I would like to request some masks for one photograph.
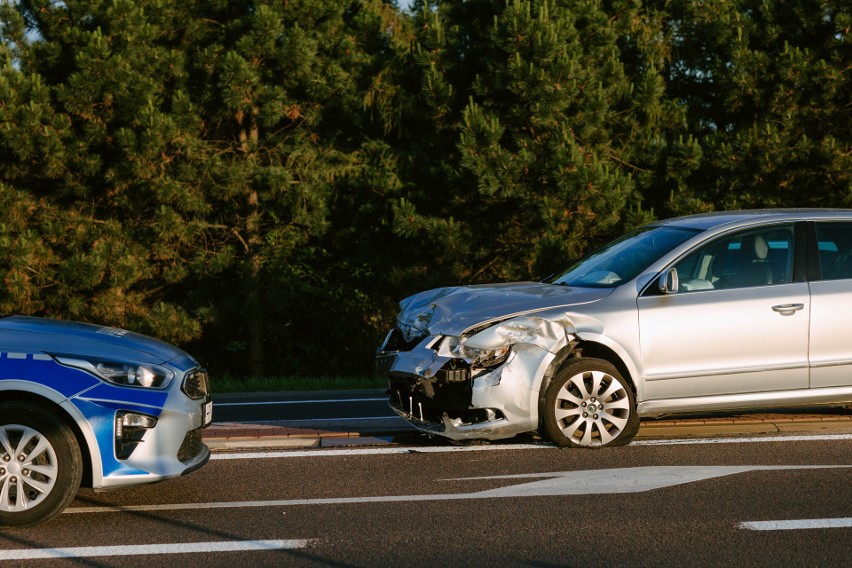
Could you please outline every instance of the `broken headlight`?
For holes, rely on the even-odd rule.
[[[486,367],[484,368],[494,367],[504,362],[508,355],[511,347],[507,345],[494,348],[479,348],[466,345],[462,342],[458,347],[458,352],[460,356],[469,362],[471,366],[476,367]]]

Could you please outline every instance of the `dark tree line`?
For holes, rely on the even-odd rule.
[[[0,312],[71,318],[130,328],[189,347],[215,371],[239,375],[354,374],[370,370],[372,352],[404,295],[437,285],[541,278],[609,237],[654,218],[725,208],[812,206],[852,207],[852,10],[847,3],[815,0],[697,2],[690,0],[416,0],[409,12],[383,0],[182,0],[0,0]]]

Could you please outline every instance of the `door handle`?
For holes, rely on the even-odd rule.
[[[793,315],[797,311],[804,309],[804,304],[798,303],[794,304],[790,304],[778,305],[772,307],[772,310],[781,314],[785,316]]]

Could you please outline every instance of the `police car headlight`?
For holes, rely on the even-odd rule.
[[[138,365],[104,362],[100,362],[95,365],[96,372],[108,381],[120,385],[160,388],[167,386],[173,376],[172,371],[153,365]]]
[[[151,388],[163,388],[167,387],[175,375],[171,370],[155,365],[114,362],[102,360],[87,360],[64,357],[56,357],[57,361],[65,365],[86,370],[113,384],[124,386]]]

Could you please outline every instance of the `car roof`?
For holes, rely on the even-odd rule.
[[[788,221],[811,220],[852,220],[852,209],[803,209],[769,209],[725,211],[706,213],[673,218],[659,221],[652,224],[658,226],[662,225],[703,230],[708,230],[727,225],[747,225],[756,221]]]

